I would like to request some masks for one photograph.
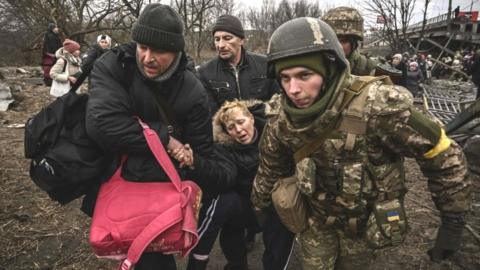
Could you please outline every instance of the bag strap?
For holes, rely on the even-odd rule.
[[[122,261],[119,267],[119,270],[130,270],[138,261],[140,257],[150,243],[158,236],[164,232],[173,225],[178,222],[182,220],[182,216],[183,218],[181,207],[177,207],[173,206],[158,216],[142,230],[142,231],[132,242],[129,248],[126,259]]]
[[[179,175],[164,147],[159,138],[158,134],[139,118],[136,117],[139,123],[142,127],[144,136],[151,151],[153,153],[159,164],[163,169],[169,178],[172,182],[178,192],[182,192],[181,184],[181,180]]]

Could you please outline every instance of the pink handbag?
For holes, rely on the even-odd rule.
[[[127,157],[122,157],[122,162],[110,180],[101,186],[97,199],[90,232],[90,243],[97,257],[123,260],[119,269],[126,270],[131,269],[138,261],[143,252],[158,252],[166,254],[180,253],[185,257],[198,242],[197,223],[201,197],[201,189],[193,181],[182,181],[159,139],[158,135],[139,119],[145,137],[150,148],[160,165],[172,182],[130,182],[123,179],[121,175],[122,166]]]

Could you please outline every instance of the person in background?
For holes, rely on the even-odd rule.
[[[404,59],[401,54],[397,54],[394,54],[392,58],[392,66],[401,71],[402,73],[402,78],[398,80],[397,84],[401,86],[406,86],[407,72],[408,71],[406,63],[407,59]]]
[[[111,48],[111,40],[110,36],[103,34],[97,36],[96,43],[92,45],[83,57],[82,66],[81,68],[83,73],[87,76],[89,75],[93,67],[93,65],[96,59],[97,59],[108,50]]]
[[[409,69],[407,73],[406,86],[407,89],[412,93],[413,97],[418,97],[420,88],[419,84],[423,82],[424,78],[423,75],[418,66],[418,62],[412,61],[409,65]]]
[[[329,10],[323,17],[323,20],[333,28],[342,46],[344,52],[349,62],[350,66],[351,74],[360,76],[365,75],[370,75],[374,70],[378,62],[364,55],[359,53],[359,44],[363,39],[363,34],[364,30],[363,23],[363,18],[360,13],[356,9],[349,7],[338,7]]]
[[[68,81],[71,85],[75,84],[78,78],[82,74],[81,70],[80,45],[73,40],[69,39],[65,39],[62,47],[56,51],[55,55],[58,60],[52,68],[51,67],[50,74],[51,78],[59,82],[66,82]]]
[[[52,80],[50,76],[50,70],[55,63],[56,59],[55,54],[58,49],[62,47],[62,43],[59,34],[59,29],[55,23],[49,23],[47,31],[44,36],[43,40],[42,53],[42,67],[44,79],[44,84],[47,86],[51,86]]]
[[[217,57],[201,65],[198,69],[198,75],[209,95],[210,108],[213,115],[225,101],[234,99],[245,100],[251,99],[268,100],[279,89],[275,81],[266,78],[266,56],[248,51],[244,47],[245,39],[245,35],[243,27],[239,19],[232,15],[221,15],[216,21],[213,27],[212,33],[215,47],[217,52]]]

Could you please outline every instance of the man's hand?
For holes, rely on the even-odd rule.
[[[194,162],[193,151],[188,144],[185,144],[183,148],[178,148],[170,152],[170,155],[175,159],[180,162],[180,168],[182,168],[186,166],[188,167],[192,167]]]
[[[462,237],[463,229],[465,225],[464,213],[458,214],[442,214],[442,223],[438,231],[437,236],[436,242],[434,247],[428,251],[428,256],[429,254],[431,260],[435,262],[439,262],[450,257],[460,248]]]
[[[169,145],[168,143],[167,150],[171,157],[175,159],[179,162],[180,162],[180,168],[182,168],[186,166],[191,167],[193,166],[193,151],[188,144],[183,145],[182,143],[173,137],[170,136]]]

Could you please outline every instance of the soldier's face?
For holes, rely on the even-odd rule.
[[[228,120],[224,124],[228,134],[236,141],[241,144],[248,144],[252,143],[255,134],[254,121],[253,117],[245,115],[245,113],[238,108],[230,113]]]
[[[214,42],[217,53],[220,58],[233,64],[237,64],[240,60],[241,56],[241,48],[244,42],[244,40],[228,32],[222,31],[216,31],[214,34]]]
[[[352,51],[352,45],[348,39],[349,38],[339,38],[339,41],[343,49],[345,56],[348,57]]]
[[[296,107],[301,109],[310,107],[316,100],[319,95],[321,88],[323,84],[323,77],[319,74],[308,68],[304,67],[293,67],[282,70],[279,75],[281,84],[288,97]]]
[[[142,70],[144,75],[148,78],[152,79],[164,73],[168,69],[175,59],[176,53],[158,49],[153,48],[146,45],[141,44],[137,44],[137,56],[139,65]]]

